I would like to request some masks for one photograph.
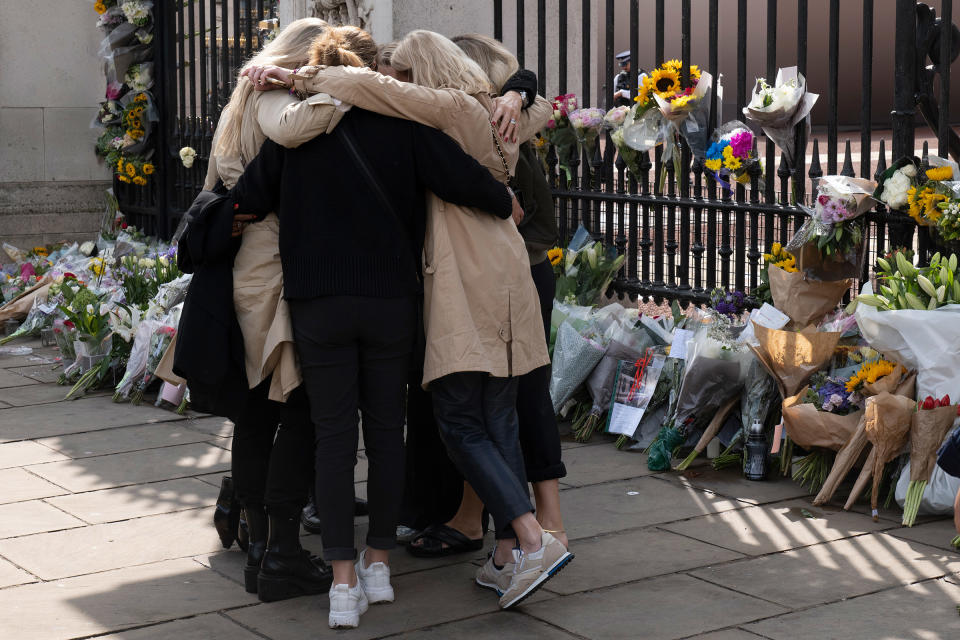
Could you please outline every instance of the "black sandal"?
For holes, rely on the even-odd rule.
[[[472,540],[459,531],[443,524],[429,526],[405,548],[415,557],[428,558],[443,557],[468,552],[477,551],[483,548],[484,539]]]

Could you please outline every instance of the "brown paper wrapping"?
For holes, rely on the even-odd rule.
[[[740,394],[737,394],[717,410],[705,429],[700,439],[694,448],[698,452],[703,452],[711,440],[718,434],[730,412],[740,399]]]
[[[817,410],[814,404],[800,402],[807,388],[805,386],[799,393],[784,400],[782,410],[784,427],[795,444],[805,449],[816,447],[839,451],[854,435],[863,412],[862,410],[843,416]]]
[[[789,317],[798,328],[818,323],[826,314],[835,309],[844,295],[850,288],[852,281],[848,279],[835,281],[819,281],[806,279],[802,272],[787,272],[778,267],[771,265],[768,270],[769,284],[775,307]]]
[[[53,280],[48,276],[44,276],[36,284],[22,292],[19,295],[0,307],[0,321],[4,321],[8,319],[22,320],[26,317],[33,305],[35,300],[39,297],[45,300]]]
[[[866,488],[872,476],[873,465],[876,453],[871,445],[871,449],[851,492],[844,506],[844,510],[850,510],[860,496]]]
[[[868,440],[874,444],[872,466],[872,488],[871,505],[874,511],[877,507],[879,484],[881,479],[884,465],[897,456],[906,444],[911,432],[911,421],[915,408],[915,401],[905,396],[893,395],[886,391],[868,399],[865,411],[865,429]]]
[[[837,256],[823,256],[817,246],[817,242],[814,240],[803,245],[795,254],[798,271],[813,280],[832,281],[841,281],[848,278],[856,278],[861,272],[865,255],[863,241],[858,247],[855,256],[849,259]]]
[[[866,432],[866,409],[855,432],[838,453],[827,479],[814,501],[814,505],[823,505],[831,499],[839,485],[856,463],[869,443]],[[871,385],[865,385],[864,393],[867,397],[864,407],[868,408],[876,401],[871,397],[884,393],[903,396],[911,400],[911,408],[915,391],[916,371],[907,372],[901,365],[897,365],[894,371]],[[859,477],[852,494],[853,498],[845,508],[849,508],[862,492],[871,476],[874,454],[872,450],[870,456],[861,473],[862,481]]]
[[[187,381],[176,374],[172,370],[174,359],[175,350],[177,342],[177,334],[175,334],[159,363],[155,372],[157,377],[171,384],[179,386]]]
[[[920,481],[929,481],[936,461],[936,453],[953,424],[954,420],[957,415],[957,405],[917,411],[913,414],[912,425],[910,432],[910,448],[911,482]]]
[[[830,359],[841,336],[840,332],[817,332],[812,327],[799,332],[769,329],[754,323],[754,332],[760,347],[749,346],[777,382],[782,397],[787,398],[796,394],[816,371],[820,370]]]

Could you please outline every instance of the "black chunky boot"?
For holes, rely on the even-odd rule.
[[[247,529],[249,538],[247,550],[247,558],[244,568],[244,580],[245,590],[249,593],[258,593],[258,577],[264,555],[266,550],[268,533],[268,522],[265,510],[262,505],[248,505],[245,510]]]
[[[233,482],[231,476],[223,476],[213,518],[213,522],[219,536],[224,549],[229,549],[236,539],[241,515],[241,506],[235,497]]]
[[[299,540],[300,524],[299,517],[269,515],[270,532],[266,552],[263,558],[258,579],[258,597],[261,601],[269,602],[287,599],[304,595],[320,594],[329,590],[333,577],[332,570],[319,558],[312,558],[309,552],[302,548]]]

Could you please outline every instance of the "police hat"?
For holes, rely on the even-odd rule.
[[[630,61],[630,50],[625,50],[615,55],[616,60],[621,63],[628,62]]]

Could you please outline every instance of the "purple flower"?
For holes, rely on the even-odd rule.
[[[730,140],[730,144],[734,155],[740,158],[747,158],[751,152],[753,137],[752,132],[744,130],[734,135]]]

